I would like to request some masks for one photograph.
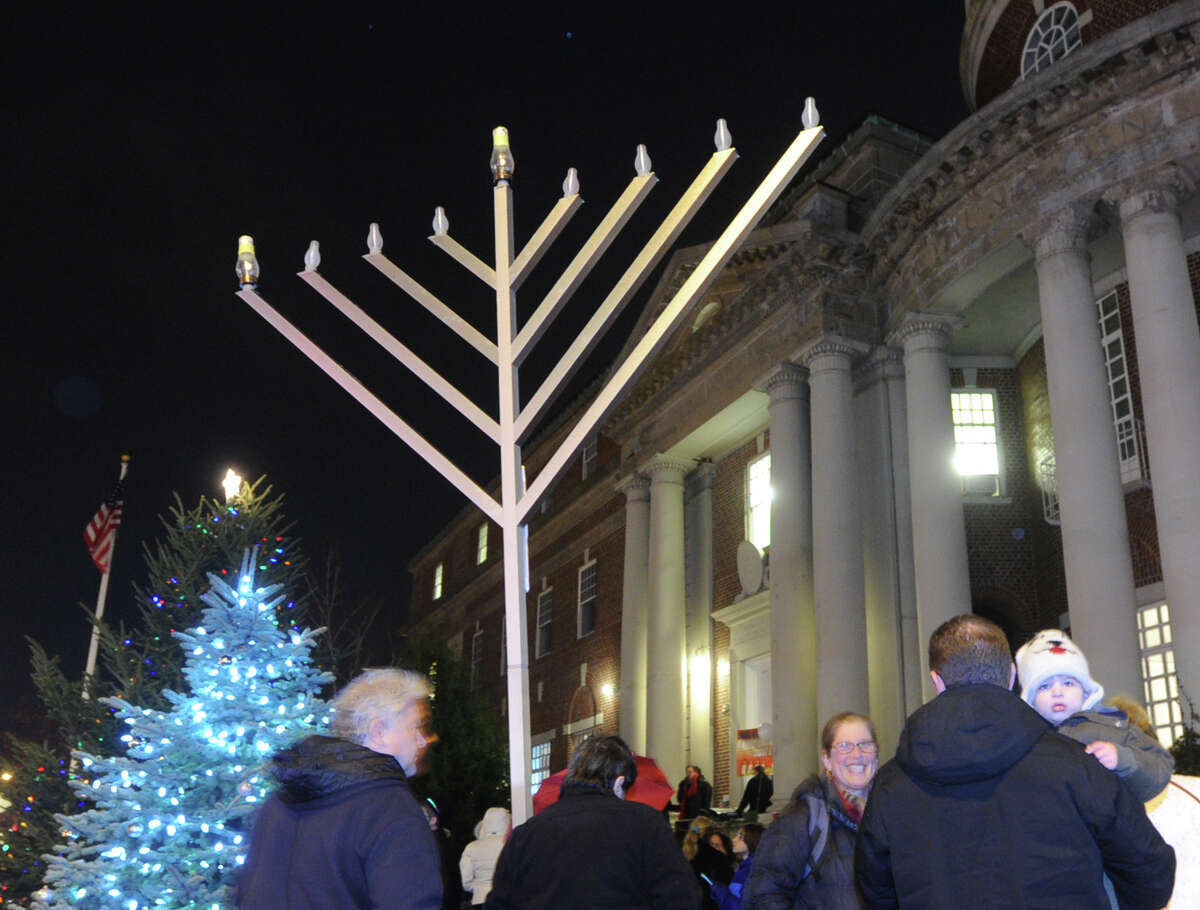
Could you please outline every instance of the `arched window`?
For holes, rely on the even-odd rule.
[[[1039,18],[1028,35],[1022,56],[1021,67],[1022,79],[1030,76],[1058,61],[1081,45],[1081,20],[1073,4],[1069,2],[1058,2],[1047,8]]]

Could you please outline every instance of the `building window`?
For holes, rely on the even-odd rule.
[[[596,472],[597,450],[597,438],[593,437],[583,445],[581,461],[582,467],[582,479],[586,480]]]
[[[596,561],[593,560],[579,569],[578,576],[578,603],[577,636],[581,638],[593,632],[595,628],[596,594]]]
[[[432,589],[432,598],[434,601],[438,600],[442,597],[443,591],[444,564],[440,562],[435,566]]]
[[[1152,724],[1162,745],[1168,749],[1185,731],[1179,698],[1168,604],[1162,602],[1138,610],[1138,629],[1145,700]]]
[[[1021,61],[1021,75],[1024,79],[1053,64],[1081,46],[1081,27],[1083,23],[1071,2],[1058,2],[1046,9],[1038,19],[1027,37]]]
[[[538,595],[536,619],[536,636],[535,657],[539,658],[550,652],[551,643],[551,626],[553,602],[553,587],[541,591]]]
[[[470,671],[470,684],[472,689],[476,688],[481,678],[482,673],[484,634],[482,628],[477,626],[472,639]]]
[[[770,482],[770,453],[768,452],[752,460],[746,468],[745,485],[745,501],[746,539],[762,550],[766,550],[770,544],[771,531],[770,516],[772,493]]]
[[[1097,301],[1099,323],[1118,450],[1122,483],[1128,483],[1140,480],[1145,476],[1144,454],[1145,450],[1144,429],[1140,421],[1135,420],[1126,362],[1117,293],[1114,291]]]
[[[488,545],[489,527],[486,521],[479,526],[477,533],[476,550],[476,565],[482,565],[487,561],[488,555]]]
[[[550,775],[550,763],[551,741],[531,745],[531,792],[536,792],[542,781]]]
[[[961,478],[963,491],[966,495],[996,497],[1002,495],[997,430],[995,392],[987,390],[951,392],[951,404],[955,441],[954,465]]]

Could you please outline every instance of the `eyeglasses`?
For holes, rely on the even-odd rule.
[[[853,742],[843,741],[832,744],[831,750],[843,755],[848,755],[856,748],[864,754],[875,754],[878,750],[878,744],[874,741],[869,741]]]

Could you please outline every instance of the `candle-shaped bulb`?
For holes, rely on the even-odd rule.
[[[717,151],[724,151],[730,148],[732,142],[732,138],[725,119],[722,118],[717,120],[716,129],[714,136],[714,141]]]
[[[580,191],[580,186],[576,168],[572,167],[568,171],[562,186],[564,197],[573,195],[577,195]]]
[[[241,235],[238,241],[238,251],[235,270],[241,289],[256,289],[260,273],[260,268],[255,253],[255,247],[253,237],[248,235]]]
[[[442,236],[446,235],[449,229],[449,222],[443,207],[439,206],[435,208],[435,213],[432,223],[433,231],[436,236]]]
[[[378,223],[370,223],[367,242],[369,254],[378,254],[382,251],[383,241]]]
[[[493,176],[496,181],[509,179],[514,171],[514,160],[510,146],[508,132],[505,127],[500,126],[493,129],[493,147],[490,161],[490,165]]]
[[[819,125],[820,122],[819,115],[814,98],[810,96],[806,98],[802,119],[803,126],[807,129],[811,129]]]
[[[319,242],[316,240],[312,240],[305,254],[304,259],[305,267],[306,271],[317,271],[321,260],[319,248]]]
[[[635,167],[635,171],[638,176],[647,176],[651,170],[651,159],[644,144],[638,144],[634,163]]]

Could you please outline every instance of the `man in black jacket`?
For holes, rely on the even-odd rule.
[[[739,815],[747,808],[756,813],[764,812],[769,806],[773,797],[773,782],[766,774],[763,765],[756,765],[754,769],[755,774],[746,784],[745,790],[736,810]]]
[[[553,908],[604,908],[672,910],[696,910],[702,898],[698,886],[663,816],[646,805],[624,801],[625,792],[632,787],[637,775],[636,760],[627,745],[617,736],[592,737],[580,745],[571,759],[558,801],[514,830],[497,863],[485,910],[549,910]]]
[[[1108,908],[1102,876],[1110,878],[1121,908],[1161,908],[1171,897],[1176,857],[1148,820],[1142,804],[1080,744],[1061,735],[1010,690],[1015,672],[1007,639],[996,625],[976,615],[961,615],[946,622],[930,637],[929,660],[937,697],[910,716],[895,756],[877,774],[860,829],[856,852],[856,882],[869,908],[1063,908]]]

